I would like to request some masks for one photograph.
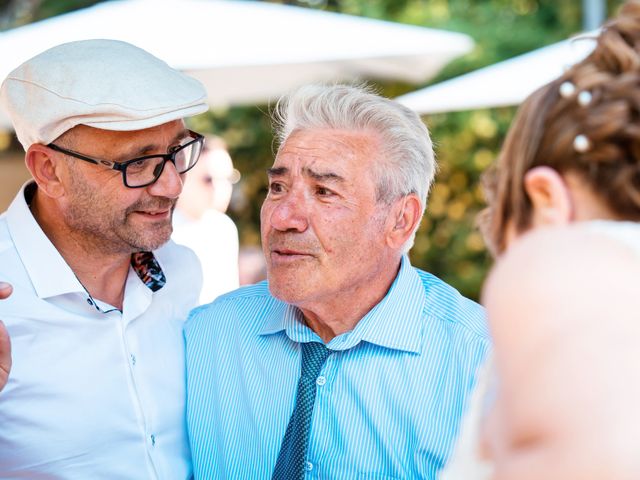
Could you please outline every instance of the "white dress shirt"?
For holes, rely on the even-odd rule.
[[[12,342],[13,367],[6,387],[0,394],[0,478],[77,479],[187,479],[192,471],[185,422],[185,384],[182,327],[189,311],[197,302],[202,280],[201,269],[193,252],[171,242],[153,253],[167,281],[155,293],[130,269],[126,284],[122,312],[99,302],[100,310],[33,218],[26,202],[23,187],[7,211],[0,216],[0,278],[13,284],[13,296],[0,303],[0,318],[6,323]]]

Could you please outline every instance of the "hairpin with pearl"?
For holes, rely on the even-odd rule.
[[[583,134],[577,134],[573,142],[573,147],[576,152],[583,153],[587,152],[592,148],[592,144],[589,138]],[[560,96],[566,99],[573,98],[577,90],[576,86],[571,81],[565,81],[560,85],[559,90]],[[590,91],[585,90],[578,92],[576,100],[581,107],[586,107],[591,104],[593,97]]]
[[[572,98],[575,94],[577,90],[576,86],[570,81],[565,81],[560,85],[559,90],[560,95],[565,99]],[[593,97],[591,93],[587,90],[581,90],[577,95],[577,102],[580,106],[585,107],[591,104]]]

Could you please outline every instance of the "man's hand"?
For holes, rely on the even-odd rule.
[[[7,383],[9,374],[11,367],[11,349],[9,335],[2,321],[0,319],[0,390],[2,390]],[[10,296],[13,290],[11,285],[4,282],[0,282],[0,299],[4,299]]]

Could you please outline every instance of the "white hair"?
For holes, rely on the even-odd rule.
[[[426,126],[415,112],[394,101],[377,95],[370,87],[361,85],[308,85],[282,97],[276,105],[272,114],[276,138],[281,146],[294,131],[316,129],[360,130],[375,131],[379,136],[382,149],[374,166],[374,173],[377,185],[377,200],[387,204],[410,193],[415,193],[421,201],[421,216],[425,209],[429,190],[435,174],[436,166],[432,143]],[[402,251],[407,252],[413,244],[416,228]]]

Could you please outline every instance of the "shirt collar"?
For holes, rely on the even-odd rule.
[[[304,323],[303,315],[299,309],[294,306],[281,301],[275,298],[276,303],[276,307],[269,310],[269,314],[266,318],[262,327],[258,333],[260,335],[269,335],[284,331],[291,340],[300,343],[304,343],[312,341],[322,341],[319,336]]]
[[[406,255],[402,257],[400,269],[386,296],[361,319],[353,330],[340,335],[331,340],[327,346],[334,350],[346,350],[355,346],[362,341],[397,350],[419,353],[422,340],[422,322],[418,321],[423,310],[426,299],[421,280]],[[280,301],[280,307],[272,309],[259,334],[264,335],[276,333],[284,330],[290,339],[299,343],[314,341],[321,341],[317,334],[304,324],[300,309]]]
[[[8,228],[17,252],[30,278],[38,298],[47,298],[77,292],[84,293],[85,290],[69,266],[43,231],[31,213],[29,204],[37,188],[35,182],[29,181],[23,185],[6,212]],[[131,264],[140,279],[148,288],[154,292],[161,288],[166,281],[161,268],[153,254],[149,252],[146,252],[132,256]]]

